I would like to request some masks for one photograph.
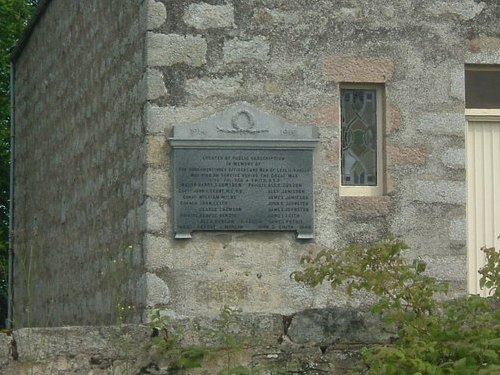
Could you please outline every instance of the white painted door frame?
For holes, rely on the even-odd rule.
[[[500,248],[500,240],[496,237],[500,236],[500,109],[466,109],[467,129],[467,159],[466,163],[467,179],[467,234],[468,268],[468,292],[474,294],[487,295],[489,291],[480,289],[479,284],[480,276],[477,271],[485,264],[484,253],[480,250],[483,246]]]

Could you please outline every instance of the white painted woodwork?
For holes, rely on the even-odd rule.
[[[489,291],[480,289],[479,284],[480,276],[477,271],[484,265],[485,260],[484,253],[480,250],[483,246],[500,248],[500,241],[498,237],[500,233],[500,110],[468,110],[466,116],[468,121],[467,134],[467,185],[468,189],[467,200],[467,215],[468,279],[468,289],[470,293],[486,296]]]

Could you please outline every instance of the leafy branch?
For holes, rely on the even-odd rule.
[[[344,285],[349,295],[360,290],[372,292],[377,298],[371,310],[383,317],[388,325],[397,329],[397,338],[393,345],[373,345],[362,350],[365,367],[363,374],[419,374],[423,375],[460,374],[476,374],[491,375],[500,373],[500,277],[500,254],[495,248],[484,248],[487,263],[479,272],[482,276],[480,285],[492,291],[490,297],[469,296],[453,300],[441,298],[448,291],[448,285],[426,274],[426,263],[420,259],[409,261],[403,254],[409,247],[402,242],[395,240],[385,240],[369,246],[355,244],[339,251],[329,249],[303,258],[306,269],[292,273],[291,277],[297,281],[313,287],[328,281],[334,289]]]

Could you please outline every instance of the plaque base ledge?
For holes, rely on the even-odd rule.
[[[296,238],[299,239],[314,239],[314,235],[312,234],[299,233]]]

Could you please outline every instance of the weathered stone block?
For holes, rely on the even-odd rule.
[[[465,242],[466,240],[466,236],[467,232],[466,227],[466,219],[464,218],[456,218],[458,219],[453,219],[450,224],[449,234],[450,240],[460,242]]]
[[[396,103],[389,101],[387,101],[387,115],[386,132],[387,134],[391,134],[395,132],[401,128],[402,122],[402,117],[401,112],[399,108]]]
[[[0,333],[0,365],[8,363],[11,358],[11,350],[12,340],[11,336],[4,333]]]
[[[418,126],[418,130],[427,134],[438,135],[445,135],[464,136],[465,132],[465,118],[463,113],[426,113],[421,116]]]
[[[168,222],[168,218],[167,214],[159,203],[150,198],[149,197],[141,207],[144,229],[152,233],[157,232],[161,232],[165,230]]]
[[[316,110],[316,114],[315,123],[321,126],[338,126],[340,122],[340,110],[339,105],[329,104],[330,105],[325,105],[321,107]]]
[[[440,280],[453,281],[460,281],[463,286],[467,275],[467,260],[465,247],[462,256],[453,255],[445,256],[432,256],[434,257],[425,256],[421,257],[427,264],[426,272],[431,276]]]
[[[388,144],[386,148],[387,165],[388,167],[400,165],[420,165],[425,164],[428,158],[428,152],[425,147],[405,146],[400,146],[392,144]]]
[[[388,215],[390,206],[390,197],[386,196],[368,196],[364,197],[348,196],[340,197],[340,212],[345,215],[350,217],[365,218],[371,218]]]
[[[158,1],[151,0],[147,0],[145,5],[147,8],[146,12],[147,16],[147,30],[153,30],[158,28],[164,24],[166,20],[167,14],[165,6],[162,2]]]
[[[163,132],[168,125],[168,109],[164,107],[160,107],[147,103],[144,110],[145,116],[144,115],[146,128],[148,133],[151,134],[159,133]]]
[[[214,110],[211,106],[189,107],[159,107],[148,103],[145,107],[145,124],[148,133],[152,134],[159,133],[163,133],[171,128],[172,125],[187,124],[192,123],[211,114]]]
[[[166,140],[164,136],[154,136],[152,135],[147,137],[146,142],[146,163],[153,166],[161,166],[166,164],[167,147]]]
[[[463,66],[460,67],[450,72],[451,76],[450,91],[450,96],[460,100],[464,100],[465,96],[465,92],[464,71]]]
[[[303,14],[298,12],[279,10],[275,9],[261,8],[255,10],[253,18],[256,21],[263,24],[280,24],[289,25],[298,24],[301,22]]]
[[[151,334],[151,328],[144,326],[133,325],[129,326],[116,326],[94,327],[89,326],[46,328],[27,328],[14,331],[13,336],[17,344],[17,351],[20,361],[35,361],[44,360],[61,356],[74,356],[84,354],[96,354],[114,356],[120,353],[124,350],[125,337],[133,337],[134,346],[130,350],[142,351],[144,346],[148,341]]]
[[[205,3],[195,3],[188,6],[184,14],[183,20],[187,25],[200,30],[204,30],[214,28],[225,28],[234,27],[234,10],[232,5],[213,5]]]
[[[234,39],[226,41],[223,46],[224,62],[229,63],[237,63],[250,62],[255,60],[260,61],[267,61],[270,49],[270,45],[264,37],[256,37],[251,40],[245,41]]]
[[[240,338],[247,347],[261,348],[268,347],[277,348],[279,343],[283,336],[284,330],[283,316],[278,314],[266,314],[262,313],[248,314],[236,311],[231,317],[229,321],[220,315],[220,310],[217,316],[201,318],[171,318],[173,326],[182,331],[187,333],[180,338],[180,345],[204,344],[209,347],[216,346],[223,344],[222,336],[229,335]]]
[[[447,149],[443,155],[442,160],[445,166],[446,166],[453,169],[465,169],[466,155],[465,149]]]
[[[326,155],[327,156],[327,160],[332,164],[330,165],[338,166],[340,161],[340,149],[341,145],[340,144],[340,140],[336,137],[331,143]]]
[[[145,95],[147,100],[155,100],[162,97],[166,96],[168,93],[167,89],[165,85],[163,74],[159,70],[155,69],[148,69],[145,75],[144,79],[145,91],[146,89]]]
[[[206,40],[198,36],[185,36],[173,34],[163,34],[148,32],[146,37],[147,51],[147,66],[170,66],[175,64],[184,63],[191,66],[198,67],[204,65],[206,61],[207,45]]]
[[[142,299],[145,307],[150,307],[154,307],[160,305],[166,305],[170,300],[170,291],[168,286],[166,282],[153,273],[147,272],[142,275],[138,282],[137,289],[137,293],[140,295],[138,299]]]
[[[465,204],[466,192],[465,181],[416,181],[414,188],[414,200],[426,203],[439,203],[463,205]]]
[[[468,20],[472,19],[478,15],[485,8],[485,3],[483,2],[476,3],[476,2],[468,0],[462,0],[450,2],[451,1],[444,1],[434,1],[429,4],[429,6],[425,7],[425,13],[431,16],[439,18],[448,15],[458,16],[464,20]]]
[[[287,330],[287,335],[291,341],[298,344],[302,344],[322,346],[340,344],[361,342],[366,343],[378,343],[386,341],[389,337],[383,331],[383,326],[379,319],[367,312],[355,311],[339,308],[311,309],[295,314],[292,318],[290,325]]]
[[[337,82],[382,83],[389,81],[392,77],[394,70],[394,64],[392,60],[383,58],[372,58],[333,56],[329,56],[324,61],[324,75],[326,79]]]
[[[363,10],[361,7],[340,7],[336,13],[336,16],[341,20],[343,20],[348,21],[358,17],[362,14]]]
[[[469,51],[473,54],[487,53],[491,53],[497,55],[500,48],[500,38],[492,36],[485,36],[481,35],[481,36],[472,39],[467,42],[467,47]],[[479,62],[482,60],[474,60],[474,62]]]
[[[187,80],[185,88],[191,98],[202,103],[206,100],[215,97],[234,98],[241,89],[242,87],[242,77],[225,77],[218,79],[207,79],[209,78]]]
[[[147,196],[154,197],[166,197],[170,196],[171,192],[170,187],[170,178],[167,172],[161,169],[148,168],[144,174],[144,191]]]
[[[162,237],[158,237],[148,233],[144,237],[143,241],[144,247],[148,249],[148,250],[144,257],[144,265],[147,271],[154,271],[173,266],[169,262],[168,256],[164,240]]]

